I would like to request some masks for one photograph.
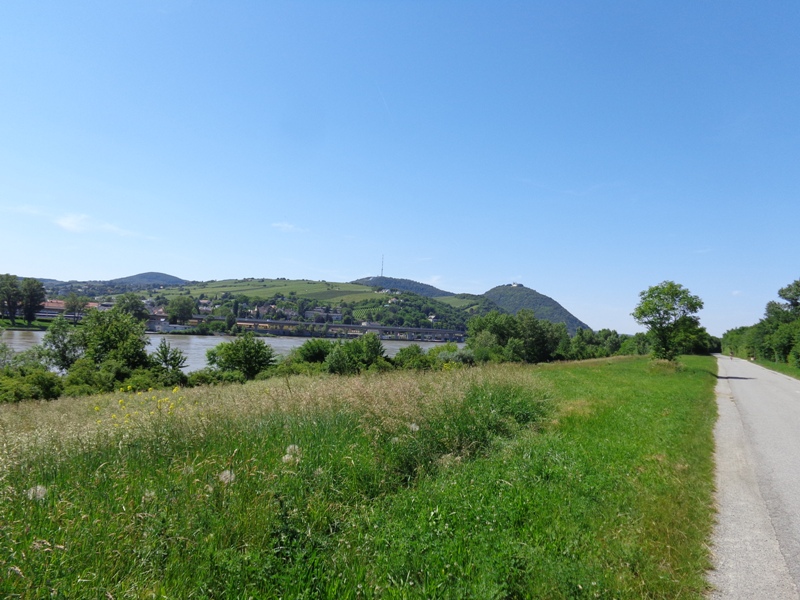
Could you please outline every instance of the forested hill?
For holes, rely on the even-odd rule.
[[[170,286],[185,285],[187,281],[171,275],[157,272],[149,272],[131,276],[112,280],[108,283],[115,285],[127,285],[143,287],[152,286]]]
[[[529,309],[533,310],[535,317],[556,323],[562,322],[566,324],[569,334],[574,335],[578,329],[591,330],[589,326],[578,319],[553,299],[537,292],[520,284],[498,286],[486,292],[484,296],[496,304],[505,311],[515,315],[521,309]]]
[[[374,287],[378,287],[384,289],[397,290],[403,292],[408,292],[430,298],[453,296],[453,293],[441,290],[430,285],[406,279],[402,279],[378,276],[359,279],[350,283]]]

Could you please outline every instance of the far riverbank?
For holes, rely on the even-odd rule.
[[[168,335],[163,334],[147,334],[150,344],[147,350],[151,352],[160,344],[161,339],[166,339],[171,346],[181,350],[187,357],[186,372],[200,370],[206,366],[206,352],[220,343],[236,339],[231,336]],[[45,332],[41,331],[6,330],[0,333],[0,341],[4,342],[13,350],[17,352],[26,350],[40,343]],[[260,338],[272,347],[277,355],[286,355],[294,348],[298,347],[311,338],[294,336],[277,336]],[[392,357],[402,348],[416,343],[425,350],[442,345],[438,342],[413,342],[397,340],[381,340],[387,356]],[[460,348],[464,344],[458,344]]]

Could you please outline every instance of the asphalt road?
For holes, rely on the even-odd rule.
[[[715,600],[744,599],[797,599],[800,586],[800,381],[768,370],[743,360],[719,356],[717,393],[719,416],[715,431],[716,443],[718,520],[713,539],[714,570],[709,573],[709,581],[716,588],[710,597]]]

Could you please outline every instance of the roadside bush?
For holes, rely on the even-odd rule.
[[[800,369],[800,340],[792,349],[789,356],[789,363],[795,367]]]

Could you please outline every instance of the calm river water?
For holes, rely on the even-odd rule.
[[[187,366],[184,371],[190,372],[206,367],[206,351],[222,342],[233,340],[235,338],[223,336],[203,336],[147,334],[150,341],[147,351],[152,352],[159,344],[162,338],[166,339],[173,348],[177,348],[183,351],[187,358]],[[0,335],[0,340],[16,351],[23,351],[41,342],[44,332],[40,331],[11,331],[2,331]],[[277,355],[285,355],[292,349],[301,345],[310,338],[304,337],[271,337],[262,339],[271,346]],[[411,342],[391,340],[383,340],[382,343],[387,356],[393,357],[400,349],[413,343],[418,343],[424,350],[441,345],[435,342]]]

